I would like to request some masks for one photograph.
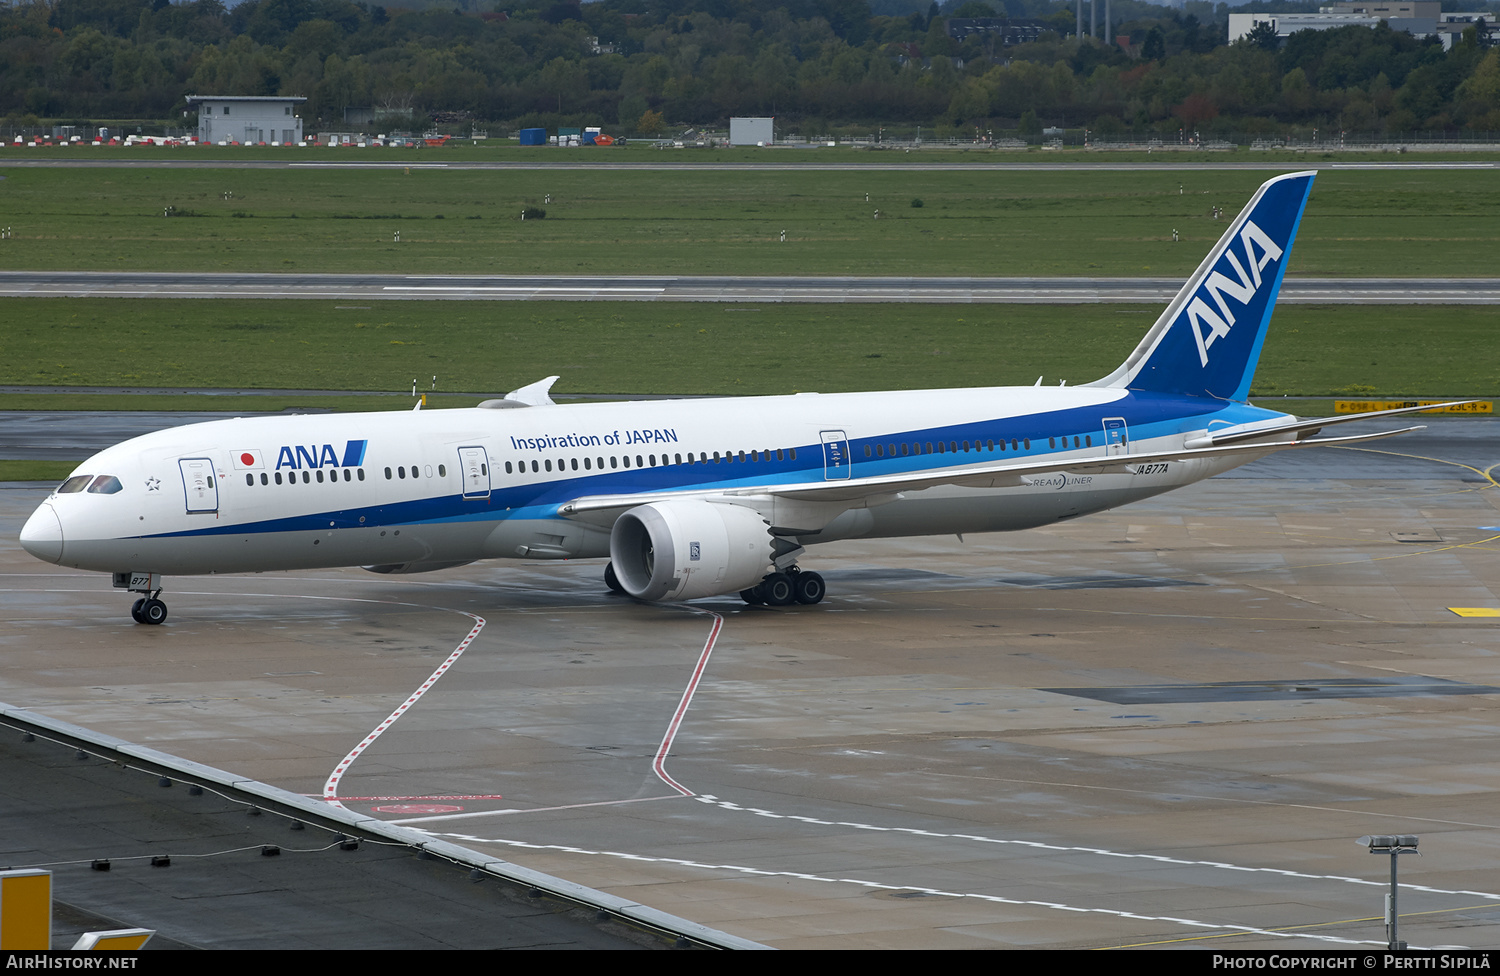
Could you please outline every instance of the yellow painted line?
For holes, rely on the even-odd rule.
[[[1347,400],[1335,400],[1335,413],[1361,413],[1420,406],[1443,404],[1445,400],[1403,400],[1399,401]],[[1420,412],[1426,413],[1493,414],[1493,401],[1482,400],[1442,407]]]
[[[1461,617],[1500,617],[1500,608],[1471,608],[1449,607],[1450,611]]]

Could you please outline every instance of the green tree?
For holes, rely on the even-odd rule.
[[[1262,21],[1257,23],[1253,29],[1241,39],[1240,43],[1268,51],[1274,51],[1278,49],[1280,41],[1276,28],[1268,21]]]
[[[636,131],[642,135],[649,136],[658,136],[664,131],[665,125],[664,118],[661,112],[649,109],[642,113],[635,126]]]
[[[1148,33],[1143,44],[1141,55],[1143,59],[1150,61],[1162,60],[1166,54],[1165,38],[1159,27],[1153,26]]]

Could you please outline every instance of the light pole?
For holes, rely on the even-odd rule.
[[[1417,850],[1419,838],[1415,835],[1366,835],[1356,841],[1366,847],[1371,854],[1389,854],[1391,867],[1390,891],[1387,897],[1386,919],[1389,951],[1401,951],[1407,948],[1406,943],[1399,941],[1397,931],[1398,916],[1397,893],[1397,860],[1401,853],[1421,853]]]

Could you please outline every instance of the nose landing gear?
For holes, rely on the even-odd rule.
[[[168,613],[166,604],[159,599],[162,588],[160,574],[139,572],[113,573],[113,586],[146,595],[136,600],[131,608],[131,616],[137,623],[149,625],[159,625],[166,620]]]
[[[159,625],[165,621],[168,612],[166,604],[156,597],[137,599],[131,608],[131,616],[138,623],[152,625]]]

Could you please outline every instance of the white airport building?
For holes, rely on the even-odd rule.
[[[774,117],[731,117],[730,122],[730,132],[729,141],[731,146],[770,146],[774,141]]]
[[[243,96],[189,95],[186,99],[189,110],[197,104],[199,116],[197,137],[200,142],[211,143],[268,144],[295,145],[303,139],[302,120],[296,108],[307,100],[302,96]]]
[[[1438,36],[1446,51],[1467,28],[1486,17],[1483,12],[1442,12],[1439,0],[1395,0],[1391,2],[1362,2],[1358,0],[1343,0],[1320,8],[1317,13],[1272,13],[1260,12],[1230,13],[1229,18],[1229,42],[1233,43],[1245,37],[1262,23],[1270,24],[1281,40],[1300,30],[1328,30],[1351,25],[1372,28],[1384,20],[1394,30],[1403,30],[1419,38]],[[1495,17],[1486,19],[1487,33],[1495,37]]]

